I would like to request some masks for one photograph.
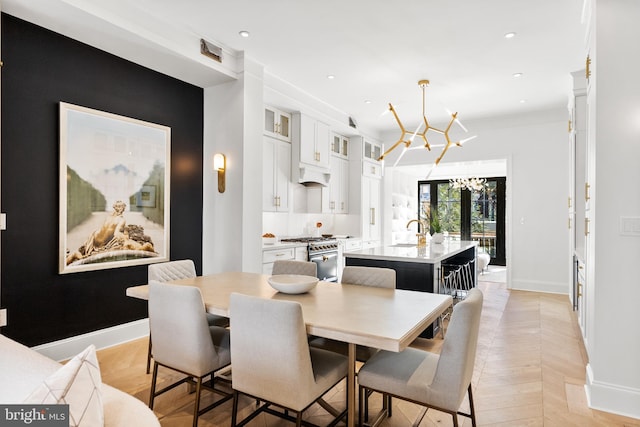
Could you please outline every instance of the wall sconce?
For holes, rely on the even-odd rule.
[[[218,171],[218,189],[219,193],[225,193],[225,178],[226,162],[226,158],[223,154],[219,153],[214,155],[213,161],[213,165],[214,169]]]

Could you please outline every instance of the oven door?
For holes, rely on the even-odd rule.
[[[328,252],[315,254],[311,254],[309,258],[310,261],[316,263],[317,267],[317,276],[320,280],[333,282],[337,282],[337,268],[338,252]]]

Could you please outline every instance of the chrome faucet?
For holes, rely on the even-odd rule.
[[[418,224],[417,228],[418,233],[416,235],[418,239],[418,243],[417,246],[420,247],[426,246],[426,235],[428,226],[427,225],[425,221],[420,219],[412,219],[407,223],[406,228],[409,229],[409,227],[414,221]]]

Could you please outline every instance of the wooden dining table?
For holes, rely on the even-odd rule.
[[[269,299],[295,301],[301,304],[308,334],[349,343],[349,366],[346,389],[347,395],[347,426],[355,426],[356,366],[355,352],[357,344],[395,352],[400,352],[406,348],[453,303],[451,296],[414,291],[342,284],[320,281],[311,291],[301,294],[287,294],[276,291],[268,283],[269,275],[243,272],[225,272],[216,274],[176,280],[169,283],[199,287],[201,291],[207,312],[227,317],[233,315],[229,312],[230,296],[233,292]],[[126,289],[126,296],[148,300],[149,290],[147,284]]]

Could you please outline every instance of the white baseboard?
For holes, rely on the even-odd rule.
[[[77,336],[36,346],[32,349],[56,361],[62,361],[71,358],[82,351],[89,345],[94,344],[97,349],[102,349],[143,337],[148,336],[149,332],[149,324],[148,319],[143,319],[131,322]]]
[[[595,380],[592,369],[589,363],[586,370],[587,372],[587,381],[585,387],[588,405],[590,408],[616,414],[632,418],[640,419],[640,389],[631,388]]]
[[[525,280],[512,279],[510,283],[510,289],[515,290],[519,290],[550,293],[561,294],[569,295],[568,294],[569,291],[567,283],[557,282],[548,282]]]

